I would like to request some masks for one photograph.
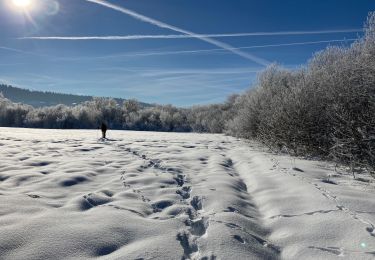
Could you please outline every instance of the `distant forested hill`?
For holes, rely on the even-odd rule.
[[[14,87],[8,85],[0,84],[0,93],[2,93],[4,97],[14,102],[27,104],[31,105],[35,107],[52,106],[62,104],[70,106],[92,100],[94,98],[91,96],[76,95],[70,94],[66,94],[51,92],[36,91]],[[116,101],[121,104],[125,99],[119,99],[115,98]]]

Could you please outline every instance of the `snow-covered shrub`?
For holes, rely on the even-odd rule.
[[[0,93],[0,125],[3,126],[13,127],[14,126],[18,127],[23,126],[23,123],[27,115],[32,108],[31,106],[26,105],[22,104],[14,103],[7,99]]]
[[[366,24],[364,37],[358,40],[348,48],[340,47],[330,47],[315,54],[306,67],[295,71],[289,71],[273,64],[259,75],[256,87],[236,99],[238,110],[227,126],[229,133],[248,138],[255,138],[273,148],[287,150],[294,154],[305,155],[317,155],[331,158],[354,167],[364,167],[374,171],[375,164],[375,13],[371,13]]]

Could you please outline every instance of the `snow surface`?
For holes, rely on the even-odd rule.
[[[334,171],[334,167],[329,163],[296,159],[268,154],[255,144],[221,135],[115,131],[109,131],[109,140],[98,140],[98,131],[20,129],[0,128],[0,259],[85,259],[90,258],[113,259],[335,259],[373,259],[375,255],[375,187],[368,175],[356,181],[348,174]]]

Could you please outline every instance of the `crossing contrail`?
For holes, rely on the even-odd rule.
[[[270,62],[264,59],[248,53],[246,53],[240,50],[236,50],[233,46],[208,37],[202,36],[198,34],[180,28],[157,20],[138,13],[123,7],[115,5],[104,0],[87,0],[85,1],[90,2],[112,9],[128,15],[140,21],[148,23],[157,26],[157,27],[167,29],[193,37],[214,45],[238,55],[261,65],[266,66],[270,64]]]
[[[69,58],[65,57],[63,58],[59,58],[59,60],[74,60],[72,61],[81,60],[95,60],[116,58],[125,57],[138,57],[157,56],[189,54],[212,53],[218,52],[227,51],[227,50],[220,48],[213,48],[211,49],[184,50],[170,51],[148,51],[144,52],[122,53],[118,53],[110,55],[91,57],[79,57]],[[351,38],[347,39],[336,39],[332,40],[310,41],[300,42],[282,43],[272,44],[258,45],[235,47],[232,49],[243,50],[250,49],[267,48],[289,46],[294,46],[307,45],[327,43],[352,42],[358,40],[358,38]]]
[[[84,57],[66,58],[68,57],[60,58],[46,55],[38,53],[21,50],[4,46],[0,46],[0,50],[8,51],[17,53],[30,55],[48,58],[63,60],[67,60],[104,59],[124,57],[132,57],[155,56],[173,55],[188,54],[192,54],[207,53],[227,51],[227,50],[221,48],[203,49],[191,50],[169,51],[159,51],[161,52],[153,51],[146,52],[124,53],[120,53],[111,55],[94,57]],[[233,47],[233,49],[242,50],[250,49],[267,48],[277,47],[290,46],[308,45],[326,43],[352,42],[358,40],[358,38],[350,38],[346,39],[335,39],[331,40],[311,41],[300,42],[282,43],[271,44],[259,45],[246,46],[238,47]]]

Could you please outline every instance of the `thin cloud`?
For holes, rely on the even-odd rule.
[[[91,71],[102,72],[106,72],[118,74],[116,73],[121,72],[128,72],[137,73],[142,76],[153,77],[163,77],[177,75],[217,75],[240,74],[245,74],[256,73],[260,71],[260,68],[252,67],[225,68],[205,69],[174,69],[170,68],[166,69],[159,69],[137,68],[110,67],[101,68],[94,69]]]
[[[123,7],[115,5],[103,0],[86,0],[86,1],[101,5],[108,8],[115,10],[128,15],[140,21],[148,23],[156,26],[160,28],[167,29],[193,37],[227,50],[242,57],[264,66],[267,66],[270,62],[264,59],[248,53],[243,52],[240,50],[235,50],[231,45],[197,34],[166,23],[157,20],[143,15]]]
[[[36,55],[34,53],[25,51],[18,49],[8,47],[2,46],[0,46],[0,50],[3,50],[13,52],[24,54],[32,55]]]
[[[133,40],[156,39],[182,39],[203,37],[208,38],[214,38],[237,37],[262,36],[274,36],[297,35],[302,35],[325,34],[352,33],[357,32],[363,32],[363,29],[348,29],[344,30],[329,30],[307,31],[290,31],[268,32],[239,33],[223,34],[205,34],[183,35],[178,35],[174,34],[170,35],[136,35],[114,36],[45,36],[23,37],[17,39],[49,40],[69,40],[73,41],[92,40],[111,40],[115,41],[124,40]]]
[[[53,58],[50,56],[46,55],[33,52],[26,51],[18,49],[8,47],[4,46],[0,46],[0,50],[2,50],[16,53],[29,55],[34,56],[46,58]]]

